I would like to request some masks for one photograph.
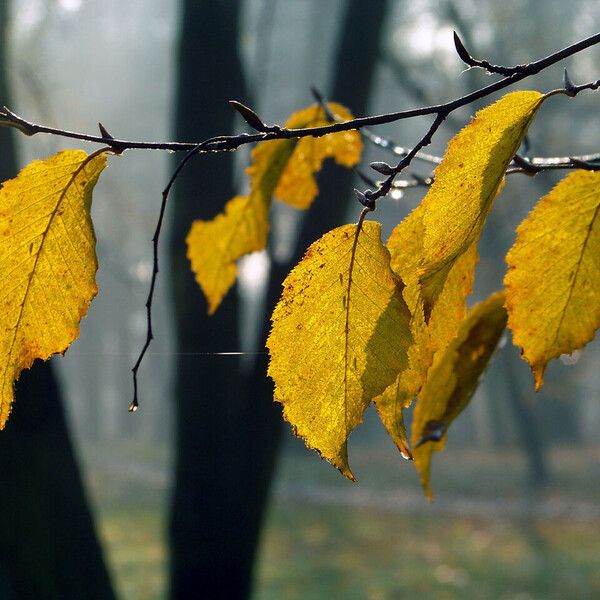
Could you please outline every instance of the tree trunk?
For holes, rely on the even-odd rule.
[[[172,560],[172,597],[188,598],[199,590],[229,598],[247,598],[250,592],[252,570],[281,428],[280,410],[272,401],[272,388],[266,377],[266,360],[259,359],[254,370],[246,378],[240,374],[238,361],[231,358],[199,356],[180,359],[177,378],[178,427],[176,484],[171,518]],[[201,8],[190,0],[184,4],[176,137],[200,139],[231,130],[232,114],[224,100],[243,97],[242,75],[236,52],[235,9],[224,15],[218,2]],[[179,353],[238,349],[237,300],[232,292],[215,315],[208,320],[201,314],[205,307],[184,256],[183,240],[193,218],[214,216],[231,195],[231,158],[222,155],[215,158],[206,155],[198,159],[178,182],[172,251]],[[332,99],[345,101],[358,113],[365,113],[378,48],[369,40],[378,39],[385,12],[385,2],[370,5],[354,0],[349,7],[337,64]],[[321,233],[342,222],[353,175],[339,169],[331,171],[321,182],[323,198],[311,210],[304,226],[297,256]],[[282,278],[290,265],[275,267],[270,278],[268,307],[272,306],[279,295]],[[198,206],[191,204],[201,194]]]
[[[178,178],[172,207],[171,266],[176,325],[176,347],[178,354],[175,390],[176,411],[176,469],[170,521],[171,558],[171,597],[184,599],[202,597],[240,598],[248,596],[251,565],[248,561],[246,536],[249,529],[246,500],[248,493],[243,472],[248,450],[244,445],[246,399],[238,357],[216,356],[209,353],[239,350],[238,302],[235,289],[231,290],[214,316],[206,317],[206,304],[194,279],[186,255],[185,238],[194,218],[213,218],[234,194],[232,155],[205,155],[195,158]],[[175,138],[200,140],[212,135],[232,132],[235,112],[226,104],[228,99],[244,99],[244,84],[237,49],[237,2],[200,2],[184,0],[182,14],[176,108]]]
[[[68,432],[58,388],[50,364],[37,361],[30,371],[24,372],[16,388],[16,401],[5,430],[0,435],[0,597],[10,599],[35,598],[43,600],[73,598],[110,599],[114,597],[97,538]],[[0,130],[0,181],[16,176],[17,169],[14,139],[9,130]],[[6,29],[8,18],[8,0],[0,0],[0,100],[10,106],[6,73]]]
[[[17,386],[16,401],[5,431],[0,432],[0,482],[0,549],[0,597],[7,598],[65,599],[69,598],[110,599],[114,598],[73,452],[55,379],[50,364],[37,362],[31,371],[24,372]]]

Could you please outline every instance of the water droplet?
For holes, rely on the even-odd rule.
[[[390,197],[395,200],[399,200],[403,198],[403,191],[397,188],[393,188],[390,193]]]
[[[128,409],[129,412],[133,413],[137,411],[139,407],[138,403],[134,401],[132,401],[129,406]]]

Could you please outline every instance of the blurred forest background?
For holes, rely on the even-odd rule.
[[[352,486],[293,437],[270,399],[263,345],[266,318],[287,268],[325,230],[358,217],[351,174],[329,164],[320,177],[321,195],[305,219],[284,206],[276,206],[270,250],[244,259],[239,286],[212,320],[187,268],[183,240],[192,218],[213,217],[233,194],[245,190],[249,150],[197,159],[177,184],[161,249],[161,270],[154,310],[156,338],[141,368],[141,411],[126,413],[132,393],[130,370],[146,337],[145,303],[152,266],[151,240],[162,194],[177,157],[154,151],[133,151],[111,161],[94,194],[93,216],[98,240],[100,293],[66,357],[51,361],[60,385],[54,387],[50,370],[38,367],[19,384],[15,413],[1,439],[0,544],[0,596],[9,598],[72,598],[238,598],[405,598],[412,594],[434,598],[600,598],[600,348],[598,341],[550,366],[543,391],[534,395],[530,372],[508,339],[497,354],[469,410],[452,426],[446,452],[434,458],[434,505],[426,503],[411,465],[403,461],[371,412],[350,440],[350,458],[360,483]],[[196,140],[245,128],[225,102],[233,97],[255,108],[267,122],[282,123],[290,113],[311,103],[311,84],[360,116],[445,101],[490,82],[488,74],[463,70],[452,43],[454,29],[474,56],[510,66],[536,59],[595,32],[600,24],[600,4],[592,0],[506,0],[502,3],[467,0],[247,0],[214,2],[153,0],[1,0],[0,12],[4,73],[0,72],[0,102],[32,121],[76,131],[95,132],[98,120],[117,138],[144,140]],[[481,240],[474,302],[500,287],[505,268],[502,261],[518,223],[561,175],[549,174],[536,177],[510,176]],[[544,105],[528,136],[530,156],[573,155],[599,151],[598,94],[585,93],[572,100],[558,96]],[[83,147],[53,136],[11,137],[1,132],[2,179],[15,175],[10,144],[15,141],[19,166],[67,147]],[[600,78],[600,48],[593,48],[521,84],[544,92],[561,85],[564,65],[576,83]],[[421,200],[422,187],[382,201],[377,216],[387,232]],[[376,133],[408,148],[421,137],[427,122],[418,118],[379,128]],[[448,140],[482,106],[471,106],[449,119],[429,150],[441,156]],[[395,161],[384,149],[366,143],[365,166],[372,160]],[[415,163],[413,172],[427,176],[431,167]],[[241,350],[242,356],[217,355]]]

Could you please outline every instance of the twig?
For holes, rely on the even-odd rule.
[[[159,215],[152,241],[153,251],[153,267],[149,291],[145,305],[147,316],[147,332],[146,339],[135,364],[132,369],[134,390],[133,399],[128,408],[128,412],[135,412],[139,409],[138,388],[138,371],[142,361],[151,343],[154,338],[152,326],[152,306],[157,277],[159,271],[158,252],[159,246],[158,246],[168,199],[171,189],[180,173],[192,157],[202,151],[202,144],[199,144],[186,155],[181,161],[173,173],[167,185],[162,192],[162,197]]]
[[[507,67],[508,66],[494,65],[486,60],[478,60],[471,56],[460,39],[455,30],[453,36],[456,51],[463,62],[471,68],[481,68],[485,70],[490,74],[499,74],[508,77],[519,74],[526,73],[530,65],[519,65]]]
[[[440,111],[427,131],[411,151],[409,151],[395,167],[392,167],[389,175],[375,191],[366,190],[359,199],[364,206],[374,209],[377,200],[386,195],[392,188],[395,177],[405,169],[422,149],[431,143],[432,137],[444,121],[447,115],[446,111]]]
[[[410,188],[429,187],[433,182],[433,176],[422,177],[412,172],[409,176],[413,179],[408,179],[394,180],[392,187],[392,190],[402,190]],[[368,186],[375,187],[381,185],[381,182],[376,181],[367,175],[359,168],[355,168],[355,171],[359,178]]]
[[[592,170],[590,171],[600,170],[600,155],[596,154],[582,156],[541,158],[526,159],[520,157],[513,159],[514,166],[509,167],[506,172],[507,175],[518,173],[526,174],[532,176],[544,172],[555,170],[566,170],[571,169]]]
[[[410,151],[409,149],[396,143],[388,137],[383,137],[373,133],[370,129],[364,127],[361,131],[364,137],[374,145],[382,148],[397,156],[405,157]],[[423,152],[417,152],[414,158],[421,161],[437,165],[441,162],[441,157]]]

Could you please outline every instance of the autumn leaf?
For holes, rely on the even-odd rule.
[[[360,134],[356,131],[346,131],[315,138],[305,137],[298,140],[293,153],[282,173],[274,192],[274,196],[279,200],[299,209],[305,209],[309,207],[318,192],[317,184],[314,176],[321,168],[323,161],[327,158],[332,158],[339,164],[346,167],[351,167],[359,162],[362,151],[362,145]],[[321,107],[313,106],[294,114],[286,124],[286,128],[319,127],[329,124]],[[353,118],[352,114],[342,105],[335,103],[328,103],[329,108],[338,121],[346,121]]]
[[[461,324],[456,336],[436,361],[419,396],[413,416],[411,437],[415,466],[420,475],[422,484],[427,495],[431,500],[430,473],[432,453],[443,449],[448,427],[465,408],[476,390],[480,378],[506,326],[507,315],[504,307],[505,293],[500,291],[471,309]]]
[[[270,203],[264,196],[256,194],[245,196],[236,196],[226,204],[224,213],[219,214],[211,221],[194,221],[186,240],[188,248],[187,255],[196,278],[208,302],[208,313],[213,315],[238,276],[236,261],[246,254],[263,249],[266,245],[269,226],[268,221],[268,214]]]
[[[419,392],[426,379],[436,353],[444,350],[455,335],[466,311],[465,301],[472,288],[477,254],[476,246],[486,217],[502,184],[506,168],[514,155],[543,97],[536,92],[517,92],[509,94],[493,105],[479,112],[475,119],[450,142],[441,164],[436,171],[434,184],[419,206],[394,229],[387,244],[391,254],[391,266],[405,284],[403,295],[412,316],[411,327],[414,343],[409,350],[409,365],[375,402],[380,417],[389,434],[403,453],[408,454],[401,412]]]
[[[483,226],[495,199],[503,186],[506,168],[519,148],[531,123],[545,96],[535,91],[518,91],[506,95],[498,101],[478,112],[475,118],[451,140],[441,163],[435,172],[435,180],[423,203],[425,209],[423,213],[424,233],[422,260],[419,269],[426,318],[440,293],[453,263],[474,243],[479,239]]]
[[[268,373],[275,382],[275,400],[283,405],[284,416],[293,426],[295,433],[350,479],[354,478],[348,464],[347,439],[350,433],[362,420],[364,411],[373,398],[382,392],[406,366],[406,351],[411,341],[408,325],[408,315],[397,281],[389,266],[389,254],[380,241],[380,224],[364,221],[355,246],[357,225],[346,225],[333,230],[311,245],[301,261],[286,278],[282,297],[272,314],[272,329],[267,342],[270,358]]]
[[[495,198],[502,187],[506,169],[522,141],[544,97],[537,92],[512,92],[482,111],[460,132],[451,140],[441,163],[435,173],[434,183],[418,207],[393,230],[387,244],[391,254],[391,266],[405,284],[403,295],[412,316],[411,329],[415,344],[409,350],[409,368],[375,401],[380,417],[397,445],[402,443],[403,428],[389,429],[399,408],[408,405],[423,385],[437,352],[444,350],[455,335],[466,311],[465,301],[472,288],[477,257],[477,244],[485,221]]]
[[[213,314],[235,281],[237,273],[236,261],[246,254],[266,248],[269,226],[268,213],[273,196],[299,209],[307,209],[319,191],[314,176],[320,169],[323,161],[330,156],[340,164],[349,167],[359,162],[363,144],[357,131],[335,133],[317,138],[288,139],[272,140],[259,143],[252,153],[252,163],[247,170],[250,180],[250,194],[243,196],[237,196],[226,204],[224,212],[209,221],[198,220],[193,223],[187,238],[188,256],[197,280],[207,300],[209,314]],[[319,127],[328,123],[321,106],[315,105],[293,114],[286,124],[287,128]],[[331,103],[327,106],[339,120],[352,119],[351,113],[339,104]]]
[[[14,394],[13,387],[22,370],[30,367],[37,358],[45,360],[55,353],[64,353],[79,333],[79,324],[97,291],[95,276],[97,269],[95,238],[90,215],[92,191],[101,171],[105,168],[106,160],[103,154],[90,158],[84,151],[66,150],[42,161],[34,161],[24,168],[16,178],[5,182],[0,190],[0,286],[3,290],[0,329],[3,333],[0,339],[0,371],[1,383],[0,406],[0,428],[4,427],[10,412]]]
[[[428,372],[437,353],[446,348],[449,342],[453,339],[466,312],[465,300],[472,288],[477,257],[476,245],[473,245],[464,255],[458,258],[449,273],[445,286],[432,311],[429,323],[426,324],[421,306],[417,308],[411,317],[410,328],[414,342],[408,349],[408,367],[398,373],[397,380],[375,399],[375,404],[382,423],[404,457],[410,457],[411,453],[404,426],[403,411],[419,393],[426,380]],[[405,288],[405,299],[410,297],[410,290],[408,284]]]
[[[592,340],[600,324],[600,172],[576,171],[565,178],[547,195],[543,198],[517,229],[517,239],[506,258],[509,268],[505,280],[509,321],[515,344],[521,347],[523,356],[533,369],[536,389],[541,388],[545,368],[549,360],[564,353],[570,353]]]
[[[384,426],[403,455],[410,456],[402,416],[402,409],[408,406],[419,392],[424,383],[435,354],[453,339],[466,312],[465,300],[472,288],[477,254],[475,243],[457,260],[449,271],[444,287],[433,308],[428,322],[425,321],[418,270],[423,250],[423,203],[395,228],[387,244],[392,254],[391,266],[405,284],[403,296],[412,315],[410,327],[414,342],[408,352],[408,368],[398,374],[397,380],[375,399],[376,408]]]

